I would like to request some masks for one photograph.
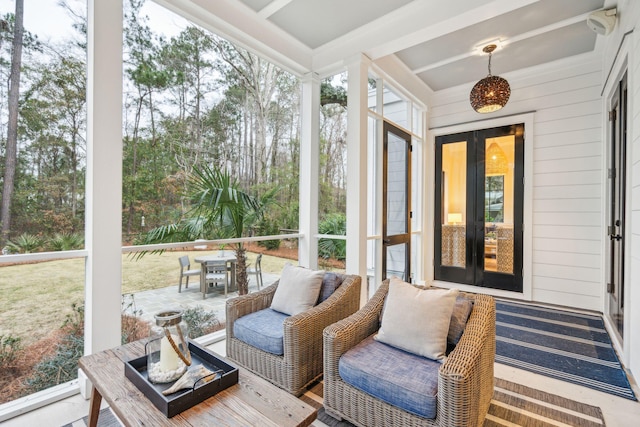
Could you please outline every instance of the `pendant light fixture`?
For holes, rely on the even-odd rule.
[[[473,109],[479,113],[487,113],[497,111],[506,105],[510,96],[510,87],[507,81],[501,77],[491,75],[491,57],[492,53],[497,47],[494,43],[483,47],[483,52],[489,53],[488,72],[488,76],[477,82],[472,89],[470,95],[470,102]]]
[[[485,175],[488,176],[503,175],[507,174],[508,170],[508,163],[507,158],[504,152],[496,142],[492,142],[488,147],[486,151],[485,160]]]

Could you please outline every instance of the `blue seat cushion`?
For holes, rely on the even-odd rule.
[[[436,417],[437,405],[438,371],[441,365],[439,362],[409,353],[375,340],[372,335],[345,353],[339,360],[339,374],[345,382],[385,402],[419,416],[432,419]]]
[[[284,355],[283,334],[284,336],[283,321],[290,316],[268,308],[241,317],[234,322],[233,331],[236,338],[252,346],[267,352],[277,355]]]

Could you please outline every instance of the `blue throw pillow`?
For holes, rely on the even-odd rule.
[[[345,278],[343,276],[335,273],[329,272],[325,272],[322,282],[319,297],[317,303],[317,305],[329,298],[341,284]]]
[[[455,302],[451,318],[447,339],[447,344],[450,346],[456,346],[460,340],[466,326],[469,317],[473,307],[473,300],[463,294],[459,294]]]

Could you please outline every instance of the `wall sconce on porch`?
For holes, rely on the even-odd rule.
[[[477,82],[472,89],[470,95],[470,102],[473,109],[479,113],[487,113],[497,111],[506,105],[510,96],[510,86],[506,79],[496,76],[491,76],[491,57],[492,53],[497,47],[494,43],[483,47],[483,52],[489,53],[488,72],[488,76]]]

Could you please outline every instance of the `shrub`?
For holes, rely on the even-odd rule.
[[[84,353],[84,305],[72,303],[72,313],[67,315],[61,329],[25,349],[21,345],[21,338],[0,335],[0,371],[5,374],[0,380],[0,403],[13,400],[23,395],[33,393],[77,378],[78,360]],[[147,337],[149,333],[149,325],[139,317],[142,311],[135,309],[135,302],[132,294],[125,294],[122,300],[122,344]],[[202,322],[208,317],[201,313]],[[216,325],[220,324],[213,313]],[[207,324],[202,324],[206,331]]]
[[[122,325],[121,343],[126,344],[149,336],[149,331],[150,327],[149,324],[138,317],[126,314],[123,313],[121,317]]]
[[[34,368],[34,373],[25,381],[30,394],[77,378],[78,360],[83,354],[84,348],[84,341],[83,337],[69,332],[61,341],[58,345],[54,354],[41,360]]]
[[[77,378],[78,360],[83,354],[84,350],[84,306],[73,302],[72,307],[72,313],[68,314],[62,328],[65,333],[57,346],[54,354],[43,358],[34,368],[33,372],[26,382],[29,393],[33,393]]]
[[[260,246],[270,250],[275,250],[279,249],[281,242],[281,240],[277,239],[279,240],[270,240],[260,241],[258,242],[258,246]]]
[[[84,315],[85,311],[84,309],[84,305],[73,302],[72,305],[72,313],[67,315],[62,327],[68,334],[74,334],[72,335],[82,336],[84,332]]]
[[[14,337],[10,335],[0,335],[0,370],[4,371],[6,369],[15,361],[19,353],[22,349],[21,338],[19,337]]]
[[[189,330],[189,337],[193,339],[216,331],[222,329],[223,325],[217,318],[215,312],[211,311],[206,311],[202,306],[197,306],[194,308],[189,308],[183,311],[182,319],[187,323]]]
[[[64,251],[69,250],[82,249],[84,245],[84,238],[81,234],[77,233],[56,233],[53,238],[50,239],[49,244],[50,249],[54,251]]]
[[[258,227],[261,235],[275,235],[280,234],[280,229],[276,223],[265,219],[261,221]],[[279,249],[282,240],[277,239],[275,240],[266,240],[257,242],[258,246],[264,247],[272,250]]]
[[[318,251],[320,256],[324,258],[334,258],[340,260],[346,259],[346,240],[336,239],[320,238],[318,244]],[[344,214],[336,213],[328,215],[325,219],[321,221],[318,227],[320,234],[335,235],[346,235],[346,217]]]
[[[142,311],[136,308],[135,303],[134,294],[125,294],[122,296],[121,311],[122,311],[121,320],[122,325],[121,332],[121,343],[124,344],[138,340],[149,336],[150,325],[139,317],[142,313]]]
[[[43,244],[42,240],[38,236],[27,233],[23,233],[12,241],[8,241],[6,247],[10,253],[31,253],[41,248]]]

